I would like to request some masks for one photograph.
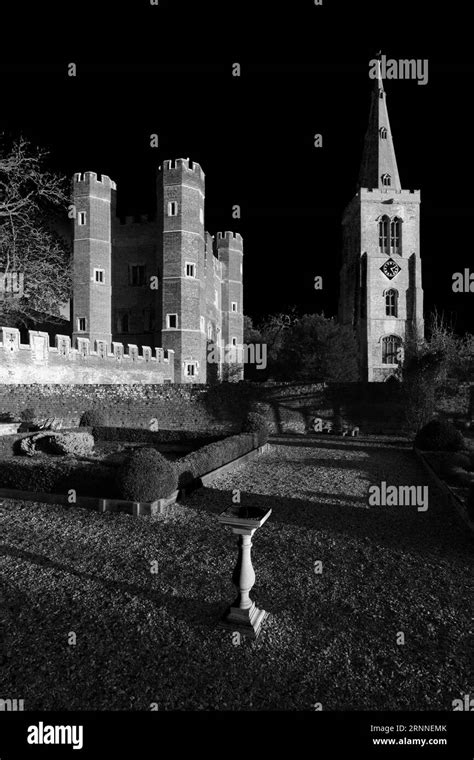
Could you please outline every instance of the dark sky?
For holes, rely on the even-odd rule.
[[[429,3],[340,3],[323,0],[323,7],[315,7],[313,1],[245,4],[226,0],[217,5],[196,0],[192,5],[161,0],[158,8],[136,0],[123,6],[97,2],[104,15],[94,21],[86,2],[75,16],[63,20],[65,33],[36,38],[36,46],[28,46],[28,62],[21,60],[17,48],[4,54],[0,68],[1,100],[0,130],[23,135],[50,149],[52,165],[66,174],[87,170],[108,174],[118,183],[119,210],[124,214],[151,210],[156,167],[165,159],[185,156],[200,163],[206,174],[206,226],[211,233],[231,228],[244,236],[244,311],[255,317],[296,305],[300,311],[336,314],[340,257],[340,220],[344,208],[354,194],[369,110],[371,85],[367,64],[381,46],[387,58],[428,58],[429,81],[424,86],[412,81],[385,81],[387,99],[402,187],[421,190],[421,246],[426,314],[435,306],[455,318],[457,329],[474,331],[473,293],[453,294],[452,274],[474,265],[472,229],[473,157],[470,108],[474,67],[468,47],[459,43],[466,25],[461,4],[452,3],[439,14]],[[67,62],[77,62],[78,78],[67,78]],[[232,204],[242,205],[242,220],[232,220]],[[323,292],[312,289],[315,275],[324,276]],[[149,134],[159,133],[160,148],[149,148]],[[242,77],[231,77],[234,61],[242,64]],[[314,133],[323,135],[323,148],[313,148]],[[44,12],[39,23],[48,26]],[[115,22],[108,24],[113,7]]]

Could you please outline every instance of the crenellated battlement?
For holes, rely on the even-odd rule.
[[[242,251],[243,249],[243,239],[240,233],[234,233],[230,231],[223,232],[218,232],[215,240],[217,248],[225,248],[236,249]]]
[[[183,171],[194,174],[196,178],[204,183],[205,175],[200,165],[196,162],[190,161],[190,158],[179,158],[174,160],[167,160],[163,162],[162,169],[164,173],[170,172]]]
[[[73,374],[84,370],[97,378],[102,373],[104,377],[104,382],[108,382],[107,377],[119,378],[123,372],[133,371],[134,382],[160,382],[160,378],[174,381],[174,351],[146,346],[139,347],[134,344],[127,344],[127,352],[122,343],[114,342],[110,345],[106,341],[95,340],[92,348],[90,339],[86,337],[76,337],[75,342],[67,335],[54,335],[54,346],[50,346],[50,337],[48,333],[39,331],[29,331],[29,344],[20,343],[20,332],[17,328],[3,327],[0,330],[0,375],[15,374],[15,370],[30,365],[37,370],[40,378],[43,372],[39,368],[49,367],[50,371],[57,372],[57,376],[63,378],[67,368]],[[148,379],[139,380],[141,370],[145,373],[143,377]],[[152,380],[154,371],[159,374]],[[62,378],[54,381],[62,383]],[[124,382],[128,381],[124,373]]]
[[[88,186],[99,185],[104,188],[108,188],[115,191],[117,188],[116,183],[106,175],[98,175],[94,172],[89,171],[82,173],[75,173],[73,180],[74,185],[84,185]]]
[[[215,240],[215,244],[219,260],[226,251],[230,252],[233,251],[242,254],[244,244],[240,232],[218,232]]]
[[[386,201],[387,197],[393,197],[397,202],[402,201],[420,202],[421,192],[419,189],[409,190],[402,189],[398,190],[390,187],[386,188],[360,188],[355,197],[359,196],[362,200],[363,196],[368,197],[372,200],[381,198],[379,199]]]

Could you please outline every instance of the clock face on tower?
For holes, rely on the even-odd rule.
[[[402,270],[397,263],[391,258],[384,262],[384,263],[380,269],[387,278],[391,280]]]

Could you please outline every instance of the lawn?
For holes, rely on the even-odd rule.
[[[0,507],[2,526],[0,568],[5,624],[0,697],[25,699],[25,709],[149,710],[153,703],[161,710],[312,710],[318,702],[324,710],[452,710],[452,700],[469,691],[468,635],[471,615],[472,539],[432,488],[427,512],[411,507],[367,507],[368,485],[384,480],[396,484],[424,484],[427,477],[408,447],[399,441],[322,440],[280,436],[269,452],[214,481],[211,488],[201,488],[165,515],[137,518],[119,514],[98,514],[81,509],[5,500]],[[240,489],[242,504],[271,507],[273,514],[253,538],[253,558],[257,580],[251,596],[270,613],[258,641],[240,640],[215,624],[235,593],[231,580],[236,550],[235,537],[217,522],[216,515],[231,504],[233,489]],[[315,574],[316,561],[322,561],[322,574]]]

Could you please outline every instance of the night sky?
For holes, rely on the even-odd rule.
[[[192,5],[162,0],[157,8],[142,0],[121,6],[98,2],[104,17],[92,23],[88,3],[77,7],[76,17],[63,18],[65,33],[41,37],[28,49],[28,62],[22,60],[17,48],[4,54],[0,67],[1,101],[0,129],[12,135],[21,134],[51,150],[51,166],[66,174],[89,170],[107,174],[118,183],[119,213],[128,214],[152,211],[156,167],[167,158],[188,157],[200,163],[206,174],[206,227],[212,234],[230,228],[244,236],[244,312],[256,318],[294,306],[301,312],[337,313],[342,211],[355,192],[372,86],[367,66],[380,47],[387,58],[426,58],[429,62],[428,84],[399,80],[384,81],[402,187],[421,190],[421,248],[426,315],[434,306],[454,318],[457,329],[474,331],[473,293],[452,293],[452,273],[474,266],[472,228],[473,159],[470,108],[474,68],[468,48],[458,40],[465,25],[454,2],[437,14],[428,3],[339,3],[323,0],[323,7],[315,7],[312,0],[295,3],[245,3],[223,1],[218,5],[197,1]],[[67,78],[67,62],[77,63],[78,78]],[[149,148],[149,134],[159,133],[159,149]],[[313,290],[314,276],[323,275],[324,291]],[[242,220],[232,220],[232,205],[241,205]],[[242,77],[232,78],[232,63],[241,63]],[[315,132],[323,135],[323,148],[312,146]],[[115,21],[111,27],[107,11],[113,7]]]

